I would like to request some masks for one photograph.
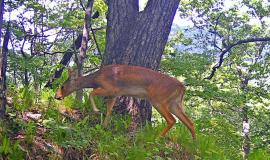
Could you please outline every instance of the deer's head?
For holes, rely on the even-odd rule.
[[[76,90],[77,83],[78,73],[76,70],[73,70],[69,69],[68,72],[68,78],[62,85],[59,89],[57,89],[55,96],[56,99],[61,100],[65,97],[72,93],[72,92]]]

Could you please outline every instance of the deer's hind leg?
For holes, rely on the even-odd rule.
[[[106,129],[108,125],[111,117],[111,112],[112,114],[113,107],[116,101],[116,97],[113,97],[107,100],[107,111],[106,116],[104,120],[103,125]]]
[[[183,110],[182,105],[182,100],[177,98],[178,99],[174,100],[171,101],[169,109],[171,113],[177,117],[189,130],[191,132],[193,139],[197,139],[196,138],[195,128],[193,122],[191,121]]]
[[[163,129],[163,130],[160,134],[162,137],[166,135],[166,134],[172,127],[175,123],[176,121],[172,114],[170,112],[168,107],[169,107],[167,103],[163,104],[157,104],[155,107],[158,112],[164,117],[167,123],[167,127]]]

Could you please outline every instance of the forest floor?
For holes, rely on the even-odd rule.
[[[13,107],[8,107],[6,120],[1,123],[0,130],[2,131],[1,136],[3,140],[0,150],[2,157],[1,159],[36,159],[40,160],[45,159],[115,159],[139,159],[149,157],[160,159],[162,159],[166,157],[176,159],[194,159],[194,156],[182,146],[169,137],[163,138],[158,138],[158,133],[155,129],[151,127],[147,129],[148,135],[144,136],[143,134],[143,130],[132,134],[129,133],[127,124],[122,122],[123,119],[113,124],[111,128],[105,129],[99,125],[103,116],[89,112],[84,111],[80,109],[74,109],[60,105],[50,108],[40,105],[23,111],[19,111]],[[121,153],[124,149],[126,153]],[[164,146],[157,146],[155,145],[166,145]]]

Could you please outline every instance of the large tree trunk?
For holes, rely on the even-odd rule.
[[[1,72],[0,79],[0,97],[1,103],[0,114],[0,118],[4,118],[5,113],[6,109],[7,100],[6,97],[6,73],[7,63],[8,45],[10,37],[10,34],[9,25],[8,25],[6,33],[4,37],[2,52],[1,56],[0,57],[0,68]]]
[[[138,1],[130,0],[110,0],[108,3],[108,16],[107,18],[108,22],[107,26],[106,45],[105,56],[103,60],[103,65],[114,64],[125,64],[142,66],[156,70],[158,69],[165,45],[166,44],[173,20],[175,14],[179,4],[179,0],[149,0],[144,10],[139,13],[139,8]],[[148,101],[130,98],[121,98],[118,106],[122,106],[130,112],[132,116],[132,120],[131,129],[135,129],[139,126],[144,124],[151,119],[152,112],[150,103]]]
[[[0,77],[1,75],[0,80],[0,100],[1,98],[0,118],[4,118],[3,117],[5,113],[6,107],[6,101],[4,87],[5,87],[4,84],[5,84],[3,76],[6,76],[3,74],[3,70],[2,68],[3,64],[3,60],[4,56],[3,50],[2,48],[2,53],[0,55]],[[3,22],[4,6],[4,0],[0,0],[0,44],[2,43],[1,38],[2,40],[2,30]]]

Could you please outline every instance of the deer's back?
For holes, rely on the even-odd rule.
[[[105,66],[98,71],[97,76],[97,81],[100,83],[105,83],[120,88],[123,92],[131,94],[131,96],[137,96],[135,95],[145,96],[150,92],[156,94],[169,94],[170,92],[174,92],[177,88],[182,87],[184,87],[183,84],[176,79],[164,74],[142,67],[137,66],[119,65],[107,65],[109,66]]]

